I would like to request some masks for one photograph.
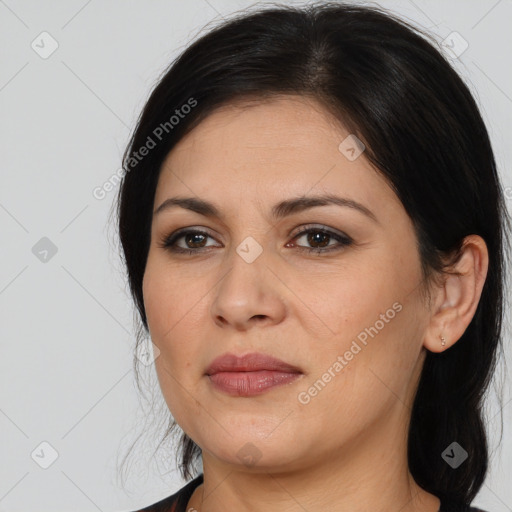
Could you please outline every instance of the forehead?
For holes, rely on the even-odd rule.
[[[311,152],[313,147],[328,146],[349,133],[326,112],[320,104],[309,98],[289,95],[265,100],[240,101],[219,107],[181,140],[173,149],[168,159],[175,162],[179,161],[183,163],[184,158],[201,158],[204,154],[221,153],[223,149],[230,151],[224,156],[233,161],[250,153],[263,157],[266,151],[272,151],[283,156],[293,157],[294,152],[303,153]],[[268,159],[273,159],[269,154]]]
[[[352,134],[318,103],[306,97],[285,96],[263,101],[230,104],[217,109],[190,132],[175,146],[163,163],[154,204],[163,200],[171,193],[193,195],[206,198],[230,195],[260,202],[268,199],[273,201],[287,197],[319,192],[344,192],[355,200],[376,202],[378,195],[381,200],[397,200],[384,179],[372,166],[364,156],[364,152],[355,160],[349,160],[339,148],[341,143]]]

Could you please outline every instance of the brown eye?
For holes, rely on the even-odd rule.
[[[205,245],[208,238],[212,238],[208,233],[196,230],[186,230],[182,231],[178,231],[169,236],[165,237],[159,246],[172,252],[181,253],[186,253],[190,254],[194,253],[198,253],[205,249],[212,246]],[[183,240],[184,245],[179,245],[177,242]]]
[[[306,227],[299,232],[294,238],[295,241],[304,238],[306,243],[311,245],[311,247],[305,247],[300,244],[297,246],[301,249],[309,252],[315,252],[319,254],[343,249],[343,248],[352,244],[353,240],[349,237],[343,234],[339,234],[326,229]],[[335,241],[336,243],[329,245],[331,241]]]
[[[195,247],[195,248],[204,246],[204,243],[207,237],[207,235],[200,233],[188,233],[183,236],[185,243],[189,246]]]
[[[324,247],[328,245],[330,240],[332,236],[324,232],[318,231],[311,231],[306,234],[308,243],[313,244],[317,247]]]

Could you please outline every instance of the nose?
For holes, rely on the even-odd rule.
[[[224,270],[224,275],[212,292],[214,296],[211,307],[211,313],[215,323],[219,326],[224,328],[231,327],[237,330],[247,330],[256,325],[273,325],[282,321],[286,313],[286,305],[283,299],[283,292],[285,287],[275,275],[279,275],[276,262],[263,251],[256,259],[245,258],[242,251],[242,257],[234,247],[227,261],[228,271]]]

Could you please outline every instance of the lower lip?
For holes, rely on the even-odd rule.
[[[298,373],[291,373],[267,370],[262,371],[242,372],[221,372],[208,376],[215,388],[232,396],[253,396],[263,393],[272,388],[289,383],[299,378],[302,374]]]

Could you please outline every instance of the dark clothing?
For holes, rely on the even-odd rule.
[[[189,482],[174,494],[156,503],[136,512],[188,512],[186,508],[189,500],[196,488],[203,483],[203,474],[201,474]],[[478,508],[472,507],[466,508],[458,506],[456,512],[486,512]],[[439,512],[455,512],[453,507],[448,508],[442,501]]]
[[[186,508],[189,500],[196,488],[203,483],[203,474],[201,474],[189,482],[174,494],[156,503],[136,512],[187,512]]]

